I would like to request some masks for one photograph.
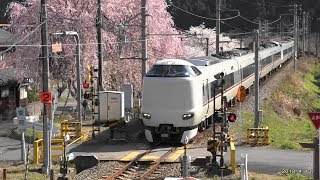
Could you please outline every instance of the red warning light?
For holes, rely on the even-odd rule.
[[[235,122],[236,120],[236,115],[234,113],[230,113],[228,116],[228,121],[231,122]]]
[[[88,89],[89,87],[89,83],[85,82],[84,84],[83,82],[83,87],[84,89]]]

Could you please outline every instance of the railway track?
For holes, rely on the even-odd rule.
[[[161,162],[166,162],[165,160],[172,155],[176,154],[174,153],[182,154],[184,154],[180,152],[183,151],[184,153],[184,147],[172,147],[156,160],[151,162],[139,162],[143,157],[148,155],[149,154],[159,146],[159,144],[155,145],[157,146],[151,146],[146,150],[138,155],[131,161],[127,163],[121,167],[115,168],[115,171],[107,175],[101,177],[103,178],[100,179],[109,180],[117,180],[140,179],[157,179],[157,178],[161,172],[166,171],[160,167]],[[200,133],[200,134],[196,136],[190,144],[187,144],[185,148],[188,149],[198,144],[206,137],[205,133]],[[211,128],[207,129],[205,130],[209,132]]]

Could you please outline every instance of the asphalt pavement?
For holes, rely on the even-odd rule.
[[[299,172],[312,177],[313,161],[313,152],[309,151],[302,151],[286,150],[274,149],[267,147],[259,147],[237,146],[236,149],[236,164],[241,164],[241,156],[247,153],[248,161],[248,169],[250,172],[254,172],[274,175],[283,172],[283,173],[290,172]],[[21,161],[21,141],[15,140],[5,137],[0,137],[0,161]],[[90,145],[86,145],[86,153],[90,152],[89,154],[99,153],[94,151],[98,150],[101,152],[109,154],[109,156],[116,156],[115,152],[120,152],[119,149],[115,151],[106,144],[101,144],[98,149],[96,146],[92,146],[92,150],[90,150]],[[206,147],[199,147],[192,150],[188,151],[188,155],[193,159],[200,157],[205,157],[211,154],[206,150]],[[83,148],[76,148],[74,147],[71,151],[76,154],[82,154],[81,149]],[[122,151],[128,150],[128,154],[132,149],[128,149],[128,145],[124,145]],[[226,162],[228,163],[230,158],[229,152],[225,157]],[[32,159],[33,148],[31,144],[30,146],[30,155]],[[127,154],[124,151],[123,154]]]
[[[305,175],[312,176],[313,162],[313,151],[301,151],[289,150],[275,149],[267,147],[259,147],[237,146],[236,149],[236,163],[241,165],[241,156],[247,154],[248,164],[248,170],[254,172],[268,174],[287,173],[291,173],[295,172],[304,174]],[[226,159],[230,159],[229,153],[227,154]]]

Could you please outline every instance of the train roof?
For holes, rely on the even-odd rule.
[[[193,64],[185,60],[181,59],[165,59],[163,60],[158,61],[154,64],[157,65],[184,65],[193,66]]]
[[[196,66],[207,66],[215,64],[220,62],[223,60],[218,59],[220,58],[209,56],[205,56],[201,57],[196,57],[185,60],[191,63]]]

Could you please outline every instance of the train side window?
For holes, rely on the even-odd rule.
[[[234,85],[234,73],[231,73],[225,76],[226,88],[228,88]]]

